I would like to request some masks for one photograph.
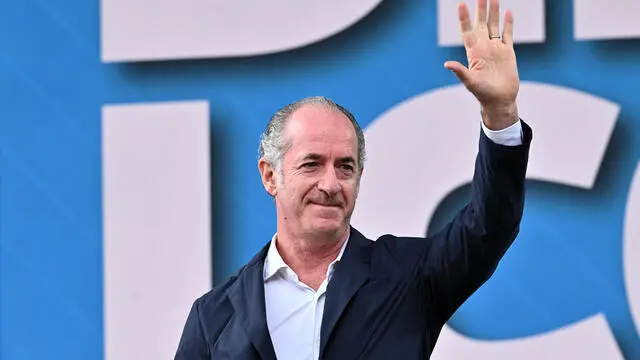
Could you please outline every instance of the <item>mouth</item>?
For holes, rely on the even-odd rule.
[[[310,204],[317,206],[329,208],[341,208],[341,204],[334,204],[320,203],[311,201]]]

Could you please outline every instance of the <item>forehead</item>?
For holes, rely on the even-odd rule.
[[[312,147],[317,149],[313,151],[320,151],[322,147],[343,147],[350,151],[356,151],[357,147],[357,139],[354,127],[349,119],[341,112],[322,105],[305,105],[294,112],[287,123],[285,133],[293,148],[304,151],[302,148],[307,148]]]

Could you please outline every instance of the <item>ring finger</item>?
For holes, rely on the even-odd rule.
[[[499,0],[490,0],[489,7],[489,12],[487,24],[488,24],[488,33],[490,38],[500,38],[499,25],[499,17],[500,13],[499,6]]]

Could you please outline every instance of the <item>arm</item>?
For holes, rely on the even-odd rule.
[[[524,205],[524,185],[532,129],[519,119],[516,101],[519,88],[519,79],[513,42],[513,14],[505,11],[502,37],[499,33],[499,0],[477,0],[476,12],[473,27],[466,4],[462,2],[457,6],[461,33],[467,56],[468,68],[457,61],[447,61],[444,66],[451,70],[477,99],[481,106],[482,130],[469,203],[444,230],[435,236],[423,262],[424,278],[440,321],[444,323],[466,299],[492,275],[498,263],[518,233]],[[522,128],[521,142],[511,136],[501,136],[511,132],[519,124]]]
[[[515,146],[502,145],[491,140],[483,129],[480,136],[479,150],[476,160],[474,177],[471,186],[471,200],[444,229],[434,236],[424,260],[423,274],[430,297],[441,322],[446,322],[462,303],[492,275],[502,257],[517,235],[524,205],[525,179],[529,149],[532,133],[530,127],[525,122],[520,122],[523,134],[521,145]]]
[[[201,323],[200,314],[200,298],[194,302],[188,317],[179,344],[174,360],[205,360],[210,359],[209,349],[206,343]]]

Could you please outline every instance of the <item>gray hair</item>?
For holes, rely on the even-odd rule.
[[[305,105],[321,105],[340,112],[346,116],[351,122],[355,130],[357,139],[357,165],[358,169],[362,169],[365,161],[365,141],[363,132],[356,120],[354,115],[345,108],[325,97],[321,96],[312,96],[296,101],[281,108],[272,116],[265,131],[261,136],[260,141],[259,155],[262,157],[275,168],[277,173],[281,173],[282,169],[282,161],[291,144],[284,136],[284,131],[288,120],[293,113],[301,107]]]

